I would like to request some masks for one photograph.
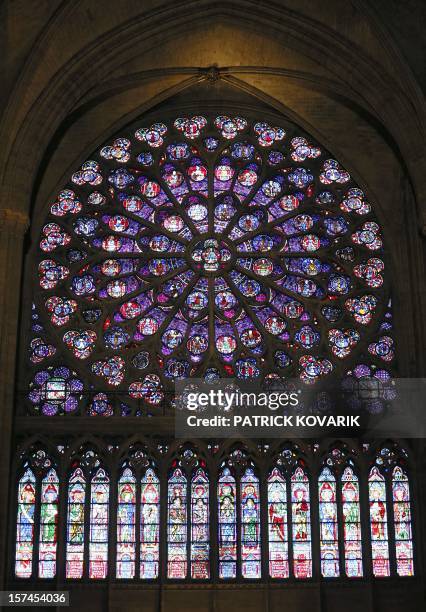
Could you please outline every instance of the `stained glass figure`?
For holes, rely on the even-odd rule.
[[[91,479],[90,518],[89,562],[89,578],[96,579],[101,579],[106,578],[108,570],[108,533],[109,511],[109,485],[110,481],[108,476],[103,468],[99,468]]]
[[[41,482],[41,498],[39,548],[39,578],[54,578],[56,574],[57,540],[58,528],[59,480],[56,471],[51,468]]]
[[[83,576],[84,564],[84,548],[85,528],[84,523],[85,515],[86,481],[81,468],[76,468],[70,476],[68,486],[67,521],[66,569],[66,578],[80,578]]]
[[[275,467],[271,472],[268,478],[268,532],[269,554],[269,574],[271,578],[288,578],[289,574],[288,545],[287,493],[287,489],[286,482],[280,471]]]
[[[210,577],[210,569],[209,554],[210,550],[209,523],[209,480],[204,470],[200,467],[192,477],[191,486],[191,578],[198,579],[205,579]]]
[[[219,556],[219,578],[236,578],[237,546],[237,524],[236,501],[236,480],[227,467],[220,472],[217,490],[218,514],[218,534]]]
[[[261,552],[260,529],[260,510],[259,487],[259,480],[252,468],[247,468],[241,479],[240,486],[241,512],[241,570],[243,578],[260,578],[261,574]]]
[[[345,574],[349,577],[362,577],[363,573],[362,548],[360,513],[359,484],[358,478],[351,467],[347,466],[344,470],[341,479],[341,488],[342,510],[343,514]]]
[[[131,469],[126,467],[123,471],[118,483],[117,514],[117,551],[116,572],[117,578],[126,579],[135,578],[136,543],[136,479]]]
[[[291,502],[293,557],[293,570],[295,578],[308,578],[312,577],[312,560],[311,537],[310,496],[309,480],[305,472],[300,465],[295,470],[291,477]]]
[[[381,304],[386,303],[387,266],[380,229],[367,197],[344,168],[321,147],[289,122],[283,127],[239,117],[219,116],[180,117],[169,124],[159,122],[137,128],[100,148],[99,155],[83,163],[51,204],[39,241],[36,297],[38,321],[29,340],[28,410],[49,417],[69,412],[108,417],[121,412],[104,394],[91,403],[84,400],[82,366],[85,384],[96,386],[102,383],[127,395],[125,414],[154,414],[178,378],[207,377],[214,367],[218,376],[260,381],[267,376],[299,377],[306,385],[339,374],[342,359],[349,378],[357,378],[357,367],[367,368],[371,376],[383,377],[383,363],[390,368],[395,352],[392,330],[380,331]],[[354,364],[354,356],[363,348],[365,364]],[[61,354],[65,363],[55,364]],[[377,402],[369,406],[377,412]]]
[[[320,527],[320,545],[321,567],[321,573],[323,577],[339,577],[339,571],[338,523],[337,516],[336,479],[331,470],[326,466],[320,474],[318,480],[319,515]]]
[[[148,468],[141,482],[141,500],[140,523],[140,577],[143,579],[154,579],[158,577],[159,570],[160,508],[160,484],[157,476],[152,468]]]
[[[407,475],[401,467],[397,466],[393,469],[392,478],[392,492],[394,523],[394,527],[396,554],[397,574],[400,576],[410,576],[414,575],[413,553],[412,528],[410,491],[409,484]]]
[[[187,479],[180,469],[176,468],[169,477],[168,486],[168,496],[167,547],[167,577],[175,579],[184,579],[187,575],[187,541],[188,537],[187,530]]]
[[[373,574],[377,577],[385,577],[390,575],[388,532],[387,503],[386,498],[386,485],[384,477],[376,466],[371,469],[368,481],[369,495],[370,519],[370,527],[372,552]]]
[[[34,539],[34,525],[36,494],[36,480],[32,470],[28,468],[21,477],[18,484],[18,498],[17,525],[15,563],[15,575],[20,578],[29,578],[32,574],[32,570]]]

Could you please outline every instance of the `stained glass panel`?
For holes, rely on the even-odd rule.
[[[53,578],[56,574],[57,537],[58,525],[59,480],[55,470],[51,469],[42,480],[41,489],[40,533],[39,546],[39,578]]]
[[[104,469],[99,468],[92,478],[91,483],[90,514],[90,530],[89,553],[89,577],[95,579],[101,579],[106,578],[108,570],[108,533],[109,511],[109,478]]]
[[[209,482],[206,474],[204,470],[200,468],[195,473],[192,479],[191,486],[191,578],[198,579],[205,579],[210,577],[210,568],[209,555],[210,551],[209,522]]]
[[[318,480],[319,511],[320,533],[321,573],[323,577],[339,577],[339,558],[338,535],[337,505],[336,490],[336,479],[330,469],[327,467],[322,470]]]
[[[261,554],[260,531],[260,511],[259,488],[259,479],[254,473],[253,469],[247,468],[241,479],[240,487],[241,503],[241,556],[242,578],[260,578],[261,574]]]
[[[167,574],[168,578],[182,579],[187,577],[187,479],[180,469],[176,468],[169,478],[168,485],[168,522],[167,526],[168,546],[168,551]]]
[[[80,578],[83,576],[84,562],[84,542],[85,530],[84,525],[85,511],[86,481],[83,473],[80,468],[76,468],[69,478],[68,491],[67,518],[67,537],[66,560],[66,578]]]
[[[224,468],[219,476],[218,489],[218,515],[219,531],[218,535],[219,545],[219,578],[236,578],[237,546],[236,499],[236,484],[235,479],[228,468]]]
[[[305,472],[302,467],[298,466],[294,472],[291,478],[292,535],[293,551],[293,569],[295,578],[312,578],[311,526],[310,507],[310,497],[309,480]]]
[[[15,568],[15,575],[20,578],[30,578],[32,574],[33,546],[34,546],[34,524],[36,493],[36,480],[32,471],[28,468],[18,482],[18,500],[17,523]]]
[[[287,508],[287,489],[286,482],[280,471],[275,467],[271,472],[268,478],[268,526],[269,558],[269,573],[272,578],[287,578],[289,574],[288,547],[288,531]]]
[[[358,478],[351,467],[347,466],[344,470],[341,479],[342,510],[343,514],[345,572],[348,577],[362,577],[363,573],[362,548],[360,513],[359,486]]]
[[[368,484],[369,490],[370,522],[370,526],[372,553],[373,572],[374,576],[381,577],[390,575],[389,556],[388,529],[386,490],[385,478],[375,465],[370,472]]]
[[[135,577],[136,541],[136,479],[131,469],[127,467],[124,470],[118,482],[117,533],[117,557],[116,572],[117,578],[128,579]]]
[[[49,416],[79,412],[94,416],[155,414],[178,378],[223,376],[258,381],[267,376],[299,377],[306,385],[341,373],[340,362],[351,383],[365,376],[388,380],[395,351],[391,323],[379,319],[388,298],[386,287],[387,266],[381,230],[366,195],[332,156],[289,121],[280,127],[242,117],[220,116],[178,117],[173,123],[138,126],[100,149],[74,173],[52,203],[39,237],[32,333],[29,344],[28,406],[30,413]],[[104,391],[85,403],[84,384],[118,390],[127,397],[124,403]],[[383,406],[378,399],[365,405],[375,413]],[[363,363],[354,359],[363,347]],[[53,361],[64,354],[63,365]]]
[[[149,468],[142,479],[141,486],[141,513],[140,542],[141,546],[140,555],[140,577],[143,579],[154,579],[158,577],[159,567],[160,515],[160,483],[153,469]]]
[[[413,555],[412,529],[410,492],[408,478],[406,474],[401,467],[397,466],[393,469],[392,480],[392,490],[395,538],[397,573],[400,576],[410,576],[414,575]]]

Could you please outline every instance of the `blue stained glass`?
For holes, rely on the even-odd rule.
[[[219,476],[217,491],[218,515],[219,576],[221,578],[236,578],[237,544],[236,499],[236,484],[235,479],[228,468],[224,468]]]
[[[329,468],[325,467],[319,476],[318,483],[319,510],[320,530],[321,574],[325,577],[339,577],[339,571],[338,525],[337,514],[336,481],[335,477]]]
[[[188,538],[187,499],[187,479],[180,469],[175,469],[170,476],[168,482],[168,508],[167,531],[167,574],[168,578],[183,579],[187,576],[187,542]]]
[[[34,537],[34,522],[36,491],[36,480],[32,471],[28,468],[20,479],[18,485],[18,500],[16,545],[15,560],[15,575],[19,578],[31,578],[32,572]]]
[[[146,471],[141,483],[141,522],[140,541],[141,545],[140,556],[140,577],[143,579],[154,579],[158,577],[159,573],[160,533],[160,484],[157,476],[152,468],[148,468]]]
[[[261,578],[261,551],[260,528],[260,510],[259,487],[259,480],[251,468],[247,468],[241,479],[240,489],[241,501],[241,556],[242,574],[243,578]]]
[[[86,481],[81,468],[76,468],[70,476],[68,486],[67,529],[66,564],[66,578],[82,578],[84,567],[85,511],[86,487]]]
[[[209,543],[210,539],[209,532],[209,481],[204,470],[199,468],[192,477],[191,486],[191,578],[198,579],[206,579],[210,577],[210,567],[209,556],[210,548]]]
[[[41,306],[32,329],[28,355],[31,371],[27,409],[49,417],[80,410],[86,415],[111,414],[116,408],[82,401],[76,392],[60,401],[42,401],[46,381],[36,382],[40,366],[64,352],[70,371],[78,371],[84,359],[90,371],[127,396],[125,414],[145,414],[138,400],[158,407],[164,398],[173,407],[172,389],[175,379],[204,376],[213,369],[219,377],[233,376],[245,380],[269,381],[280,367],[306,384],[314,384],[321,378],[335,379],[341,369],[336,364],[344,358],[352,373],[354,356],[361,350],[368,367],[384,360],[389,377],[396,352],[391,323],[379,321],[387,272],[381,228],[374,218],[368,198],[345,169],[309,136],[292,124],[287,127],[260,120],[250,122],[245,117],[226,114],[175,117],[169,124],[161,122],[133,127],[130,132],[106,143],[70,177],[71,185],[63,186],[50,204],[40,232],[38,259],[34,276]],[[364,405],[371,412],[381,412],[383,401]],[[358,329],[342,329],[344,316],[355,323]],[[105,351],[113,351],[122,361],[111,362]],[[277,357],[284,349],[288,359]],[[58,335],[57,328],[63,326],[65,333]],[[106,370],[116,368],[114,376]]]
[[[104,469],[100,467],[91,479],[90,508],[89,560],[89,578],[96,579],[101,579],[106,578],[108,571],[108,546],[109,500],[109,478]]]
[[[289,574],[288,543],[287,495],[287,488],[285,479],[278,469],[274,468],[271,472],[268,478],[268,537],[269,559],[269,574],[271,578],[287,578]]]
[[[119,480],[118,485],[117,530],[116,574],[117,578],[124,579],[135,578],[136,540],[136,478],[130,468],[125,468]]]

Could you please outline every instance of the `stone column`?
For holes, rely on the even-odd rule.
[[[26,214],[10,208],[1,208],[0,213],[0,582],[0,588],[4,588],[3,586],[7,570],[8,515],[10,480],[10,464],[11,438],[13,422],[15,368],[18,332],[22,270],[23,244],[24,235],[29,225],[29,220]]]

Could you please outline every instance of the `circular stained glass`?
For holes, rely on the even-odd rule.
[[[234,116],[180,117],[170,124],[139,125],[103,147],[70,176],[70,182],[60,191],[41,230],[35,273],[39,283],[34,298],[30,347],[32,409],[50,415],[71,411],[97,415],[119,414],[124,401],[124,414],[139,414],[142,404],[153,410],[172,394],[174,380],[200,376],[210,381],[222,377],[252,380],[297,377],[308,385],[326,377],[354,378],[387,374],[394,356],[389,298],[386,292],[386,265],[381,230],[367,197],[336,159],[293,124],[282,120],[272,123]],[[110,410],[93,410],[93,396],[85,408],[81,385],[74,394],[71,384],[55,375],[58,367],[64,367],[90,391],[120,390],[120,402],[109,401]],[[50,384],[66,389],[53,401],[44,400]]]

